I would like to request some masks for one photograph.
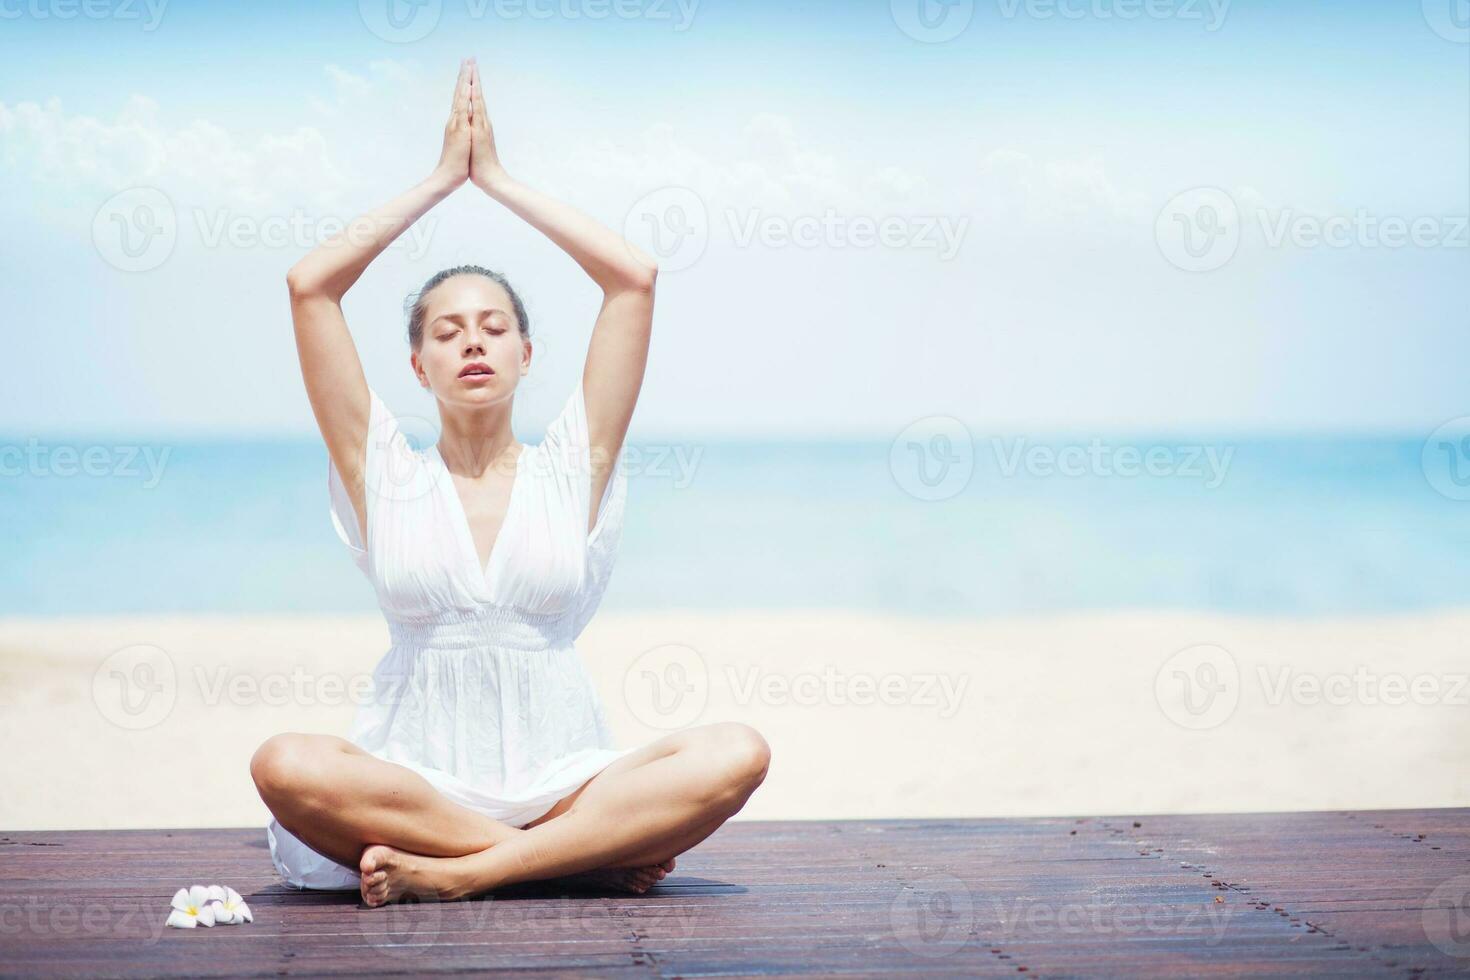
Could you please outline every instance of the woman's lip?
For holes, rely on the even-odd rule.
[[[472,373],[461,375],[459,379],[466,381],[486,381],[491,379],[495,376],[490,373]]]
[[[466,371],[462,371],[459,376],[460,378],[481,377],[488,377],[493,376],[493,370],[487,370],[475,372]]]

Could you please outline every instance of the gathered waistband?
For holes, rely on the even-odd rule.
[[[387,619],[393,646],[411,649],[466,649],[485,647],[532,652],[568,647],[572,641],[573,617],[564,613],[531,613],[500,607],[486,607],[476,610],[442,613],[428,620]]]

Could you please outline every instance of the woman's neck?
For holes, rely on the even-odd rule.
[[[520,444],[516,442],[511,425],[511,406],[508,402],[503,405],[493,405],[471,410],[447,410],[440,404],[441,432],[437,447],[446,465],[456,474],[477,478],[493,467],[512,469],[520,451]]]

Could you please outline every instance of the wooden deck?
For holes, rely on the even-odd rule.
[[[1380,975],[1405,977],[1470,973],[1470,810],[1119,818],[732,824],[682,859],[677,873],[644,897],[569,895],[547,888],[468,902],[363,908],[353,893],[301,893],[281,886],[273,874],[262,829],[0,833],[0,974],[11,976],[415,975],[495,969],[533,970],[543,975],[705,976],[816,974],[999,976]],[[191,930],[163,929],[170,896],[180,885],[217,882],[235,886],[253,907],[254,924]]]

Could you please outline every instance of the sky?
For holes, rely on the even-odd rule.
[[[518,179],[572,203],[658,253],[662,266],[650,362],[631,437],[891,438],[918,418],[947,414],[982,432],[1427,432],[1470,411],[1470,234],[1470,11],[1462,0],[988,0],[770,3],[747,0],[396,0],[225,5],[186,0],[0,0],[0,302],[7,355],[0,432],[41,438],[80,434],[297,437],[315,432],[294,356],[284,272],[333,228],[421,181],[435,164],[459,57],[478,56],[502,158]],[[468,185],[425,218],[372,266],[344,303],[371,384],[402,414],[433,413],[408,369],[402,300],[440,267],[477,261],[510,275],[529,307],[537,355],[517,408],[517,428],[548,420],[577,379],[599,301],[595,288],[565,254]]]

